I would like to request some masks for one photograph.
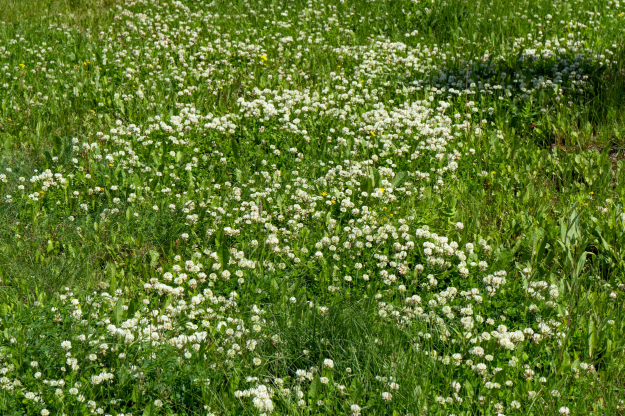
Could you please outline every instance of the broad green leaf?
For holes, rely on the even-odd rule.
[[[149,405],[145,407],[143,414],[143,416],[151,416],[155,414],[155,409],[153,403],[150,403]]]
[[[313,380],[310,385],[308,391],[308,396],[309,400],[316,401],[321,389],[321,384],[320,377],[318,374]]]
[[[152,249],[148,251],[150,258],[150,267],[155,268],[158,263],[159,258],[160,256],[158,252],[156,250]]]
[[[4,146],[6,150],[11,150],[12,144],[13,144],[10,136],[7,135],[7,136],[4,142]]]
[[[405,172],[400,172],[396,174],[392,182],[392,187],[395,188],[399,187],[405,180],[407,177],[407,173]]]
[[[236,138],[233,136],[231,139],[231,147],[234,159],[236,160],[237,164],[240,162],[240,157],[239,146]]]
[[[374,188],[380,186],[380,174],[378,169],[373,168],[372,171],[374,186]]]
[[[571,361],[570,354],[565,350],[562,355],[561,372],[561,373],[565,373],[569,369],[571,365]]]
[[[278,292],[280,289],[280,287],[276,279],[274,277],[271,281],[271,288],[273,293],[278,293]]]
[[[540,244],[539,248],[536,254],[536,263],[539,264],[543,258],[545,253],[545,249],[547,245],[548,241],[548,237],[549,236],[545,235],[542,240]]]
[[[55,135],[53,138],[53,148],[55,152],[55,154],[59,155],[61,152],[63,146],[62,143],[61,139],[59,136]]]
[[[120,297],[117,302],[115,306],[114,311],[115,319],[118,326],[121,322],[123,318],[123,299],[124,298]]]
[[[349,392],[351,400],[355,403],[358,402],[358,401],[361,396],[363,392],[363,388],[362,384],[358,378],[356,378],[358,377],[354,378],[351,384]]]
[[[230,253],[229,248],[227,242],[227,237],[223,231],[220,231],[216,236],[217,253],[218,257],[223,269],[226,268],[229,262]]]

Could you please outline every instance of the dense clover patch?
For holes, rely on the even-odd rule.
[[[11,240],[17,251],[30,250],[43,270],[58,258],[97,264],[97,283],[77,282],[52,293],[32,293],[0,304],[0,409],[8,414],[40,415],[273,414],[346,414],[461,415],[570,414],[580,393],[592,385],[602,387],[601,354],[611,355],[623,327],[613,319],[622,287],[619,258],[625,215],[618,200],[605,200],[591,218],[594,240],[589,244],[575,214],[562,228],[558,246],[539,232],[507,246],[459,220],[453,203],[467,182],[491,191],[508,176],[504,161],[495,172],[483,157],[498,157],[507,117],[545,148],[532,118],[597,93],[595,81],[616,64],[617,44],[601,49],[577,29],[590,22],[622,28],[619,2],[608,2],[609,17],[589,12],[578,24],[543,14],[538,26],[495,53],[420,42],[417,28],[405,34],[406,44],[391,33],[357,37],[354,17],[373,19],[370,2],[296,2],[280,6],[240,2],[230,10],[215,2],[127,1],[116,7],[110,28],[94,33],[56,24],[51,17],[41,28],[52,40],[17,34],[0,42],[0,66],[4,72],[1,127],[41,117],[30,143],[34,165],[9,167],[0,175],[1,211],[11,218]],[[603,313],[580,323],[571,321],[592,256],[604,272],[592,294],[608,305]],[[408,24],[438,27],[434,18],[458,22],[444,6],[401,0]],[[75,109],[98,130],[84,134],[57,135],[44,119]],[[73,242],[59,243],[52,230],[41,246],[31,230],[43,222],[71,231]],[[17,152],[21,137],[14,128],[2,136],[6,152]],[[469,48],[480,42],[444,32]],[[607,184],[611,169],[596,179]],[[558,165],[557,149],[548,162]],[[529,254],[521,259],[522,243]],[[1,274],[12,285],[10,272]]]

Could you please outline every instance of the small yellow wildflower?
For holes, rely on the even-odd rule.
[[[332,204],[336,204],[336,200],[332,200],[332,202],[331,200]]]
[[[113,164],[109,164],[110,167],[113,167]]]
[[[385,188],[379,188],[379,190],[382,194],[383,193],[385,192]]]
[[[327,197],[327,193],[326,192],[322,192],[322,194],[321,195],[325,197],[326,195]]]
[[[264,61],[267,61],[268,60],[267,56],[263,55],[259,57]]]

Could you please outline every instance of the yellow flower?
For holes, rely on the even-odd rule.
[[[321,192],[323,193],[320,195],[325,196],[328,194],[326,192]]]
[[[89,110],[92,112],[90,113],[95,113],[95,111],[93,110]]]
[[[263,55],[260,56],[260,57],[263,61],[267,61],[268,60],[267,56]]]
[[[594,191],[593,193],[591,190],[590,195],[594,195]]]
[[[332,204],[336,204],[336,200],[332,200],[332,202],[331,200]]]
[[[384,194],[385,188],[379,188],[379,190],[382,194],[383,192]]]
[[[44,191],[42,190],[38,193],[43,194],[44,194]]]
[[[25,64],[19,64],[20,67],[23,68],[25,67]]]
[[[374,137],[375,137],[377,136],[373,133],[375,132],[370,132],[370,134]]]
[[[110,167],[113,167],[113,164],[109,164]]]
[[[495,174],[497,173],[494,171],[492,171],[493,176]]]

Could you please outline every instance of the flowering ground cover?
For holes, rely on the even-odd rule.
[[[300,0],[287,1],[53,0],[0,1],[0,244],[0,410],[6,415],[455,415],[618,415],[624,411],[625,185],[624,57],[625,5],[618,1]]]

